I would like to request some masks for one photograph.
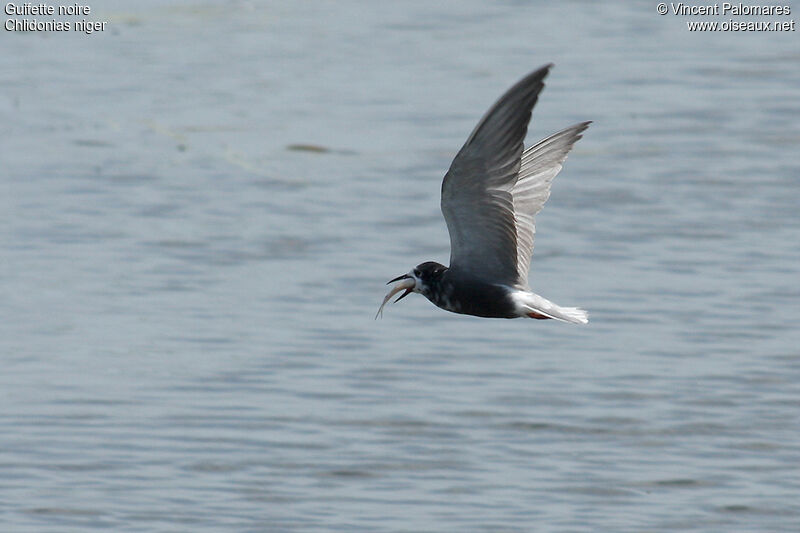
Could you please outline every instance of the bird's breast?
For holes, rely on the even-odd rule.
[[[516,318],[516,314],[513,301],[510,297],[511,289],[502,285],[493,284],[470,276],[444,275],[435,283],[430,284],[423,293],[435,305],[445,310],[456,313],[492,318]]]

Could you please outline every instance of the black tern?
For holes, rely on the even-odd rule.
[[[515,318],[554,319],[579,324],[588,323],[587,313],[580,308],[560,306],[532,292],[529,286],[528,274],[534,243],[535,217],[549,197],[551,182],[561,169],[569,151],[591,122],[576,124],[554,134],[525,149],[523,143],[532,112],[552,64],[548,64],[524,77],[501,97],[482,118],[454,159],[443,180],[441,192],[441,207],[448,229],[451,244],[450,267],[429,261],[419,264],[411,271],[387,282],[396,284],[385,297],[376,315],[382,315],[383,308],[393,295],[405,290],[395,303],[413,292],[420,293],[437,306],[451,312],[490,318]]]

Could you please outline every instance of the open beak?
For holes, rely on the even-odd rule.
[[[382,315],[382,311],[387,302],[396,294],[401,291],[406,290],[401,296],[396,299],[394,303],[398,302],[413,291],[416,283],[413,277],[407,274],[405,274],[393,279],[388,282],[387,285],[396,282],[400,282],[393,287],[385,297],[375,317],[375,319]]]

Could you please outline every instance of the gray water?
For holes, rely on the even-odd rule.
[[[0,530],[14,532],[89,531],[649,531],[800,531],[800,216],[800,50],[797,33],[687,32],[685,17],[657,15],[654,3],[424,2],[112,2],[93,3],[91,19],[109,22],[106,31],[94,35],[3,32],[0,36],[0,179],[3,220],[0,232]],[[448,236],[438,208],[440,179],[478,118],[503,91],[525,73],[550,61],[557,63],[535,112],[529,142],[581,120],[595,121],[571,154],[539,222],[530,285],[550,300],[590,310],[588,327],[533,320],[488,320],[445,313],[417,295],[387,307],[383,320],[372,320],[389,280],[425,260],[448,261]]]

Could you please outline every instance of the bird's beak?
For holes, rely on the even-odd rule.
[[[382,311],[385,305],[394,295],[403,290],[406,290],[400,297],[396,299],[394,303],[396,303],[412,292],[416,284],[415,279],[407,273],[389,281],[387,285],[396,282],[400,282],[390,290],[385,297],[376,315],[376,319],[382,315]]]
[[[412,282],[408,287],[409,282],[407,281],[394,288],[391,295],[401,290],[406,289],[404,293],[394,301],[394,304],[398,302],[412,292],[412,290],[416,283]],[[413,280],[413,277],[408,274],[404,274],[393,279],[388,282],[387,281],[387,285],[398,281],[405,280]]]

